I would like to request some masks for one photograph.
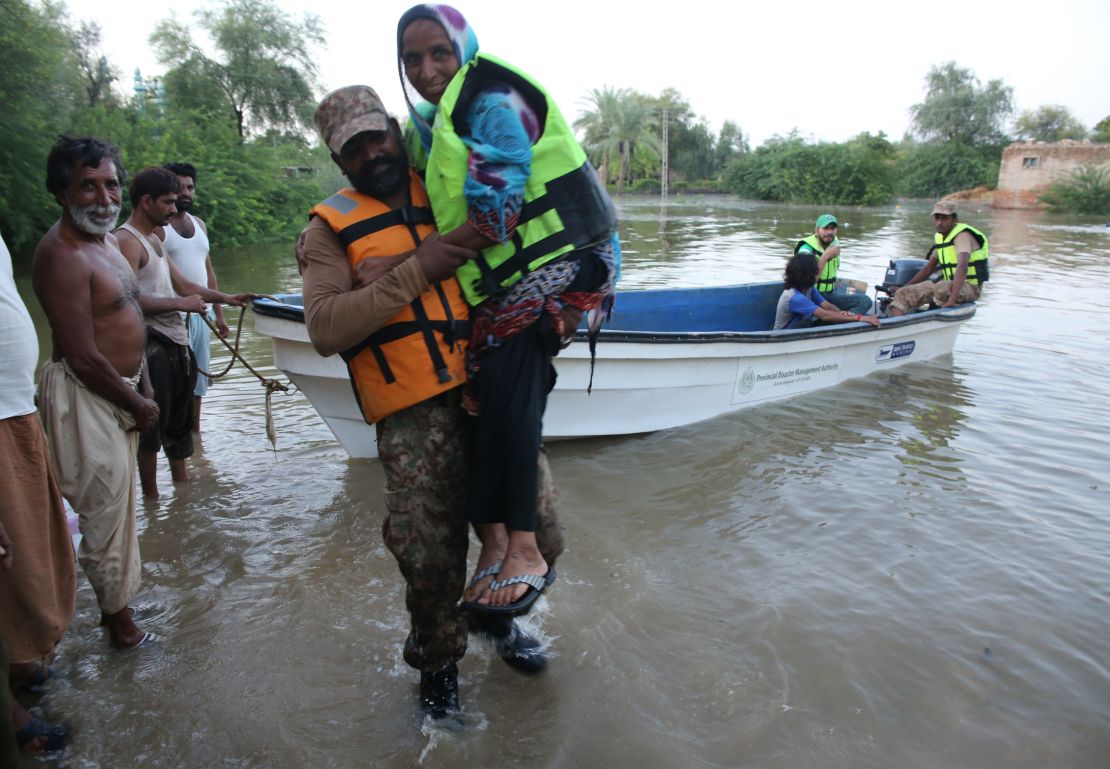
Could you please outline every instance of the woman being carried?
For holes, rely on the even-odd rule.
[[[615,209],[560,112],[539,84],[511,65],[478,52],[477,37],[458,11],[446,5],[417,5],[405,13],[398,24],[399,69],[413,123],[427,155],[425,183],[442,240],[481,252],[456,273],[471,309],[472,328],[464,406],[472,419],[472,477],[466,512],[482,543],[476,574],[463,598],[473,610],[523,614],[555,576],[536,546],[535,528],[543,413],[556,376],[551,360],[573,335],[583,313],[590,312],[591,353],[603,313],[611,306],[619,259]]]

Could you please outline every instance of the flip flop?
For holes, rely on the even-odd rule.
[[[56,673],[52,667],[39,665],[35,668],[34,672],[21,683],[16,689],[16,693],[29,692],[35,694],[40,694],[44,692],[46,683],[54,677]]]
[[[468,587],[473,587],[484,578],[491,577],[496,577],[500,570],[502,565],[502,560],[498,560],[493,563],[474,575],[468,584]]]
[[[110,643],[113,648],[119,652],[130,652],[150,643],[160,640],[158,635],[150,632],[144,632],[142,638],[135,644],[128,646],[121,646],[116,644],[110,640]]]
[[[550,567],[546,575],[520,575],[501,581],[494,580],[489,587],[491,591],[517,584],[524,584],[528,586],[528,590],[515,602],[508,604],[500,605],[480,604],[472,602],[466,605],[470,610],[482,613],[513,616],[517,616],[527,613],[538,598],[556,579],[556,573],[554,567]]]
[[[33,718],[17,732],[17,742],[21,751],[28,752],[37,752],[32,750],[27,750],[27,746],[37,738],[45,738],[41,752],[54,752],[62,750],[70,739],[70,729],[63,724],[53,724],[38,717]]]

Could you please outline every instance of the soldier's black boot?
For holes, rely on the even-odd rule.
[[[435,672],[422,672],[420,682],[420,700],[421,708],[435,719],[442,719],[450,714],[459,712],[458,679],[458,671],[455,663],[451,663]]]
[[[524,632],[512,618],[494,616],[479,612],[472,611],[466,613],[470,632],[487,636],[492,640],[499,655],[508,665],[521,672],[531,675],[536,675],[546,670],[547,658],[540,641],[534,636]]]

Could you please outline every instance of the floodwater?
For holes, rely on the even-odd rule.
[[[109,649],[90,587],[81,579],[77,613],[53,663],[60,674],[41,703],[46,716],[70,722],[76,735],[62,766],[269,769],[373,767],[899,768],[1106,767],[1110,758],[1110,509],[1106,289],[1110,282],[1110,231],[1101,222],[987,210],[962,214],[992,237],[992,279],[976,316],[962,328],[953,355],[689,427],[641,436],[553,444],[550,451],[568,543],[557,582],[529,624],[549,642],[550,670],[535,680],[516,675],[478,641],[460,665],[464,712],[459,729],[431,727],[416,712],[416,674],[400,658],[407,621],[396,565],[381,543],[382,473],[375,461],[349,460],[301,394],[274,397],[277,448],[265,438],[263,389],[239,368],[206,398],[192,485],[174,487],[162,465],[163,498],[139,506],[144,573],[139,622],[160,640],[128,654]],[[625,288],[763,281],[779,276],[791,239],[808,232],[818,209],[755,204],[728,198],[686,198],[661,209],[657,200],[628,200],[621,205]],[[844,273],[877,283],[889,257],[924,254],[932,236],[926,205],[841,211]],[[224,288],[265,292],[300,289],[289,246],[214,254]],[[268,340],[254,336],[248,318],[243,348],[263,372],[273,374]]]

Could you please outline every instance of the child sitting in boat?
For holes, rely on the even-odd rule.
[[[818,260],[812,252],[803,252],[794,255],[787,263],[784,272],[784,290],[777,304],[774,330],[804,328],[823,323],[867,322],[876,327],[880,324],[878,316],[864,315],[842,310],[824,298],[815,287],[818,270]]]

